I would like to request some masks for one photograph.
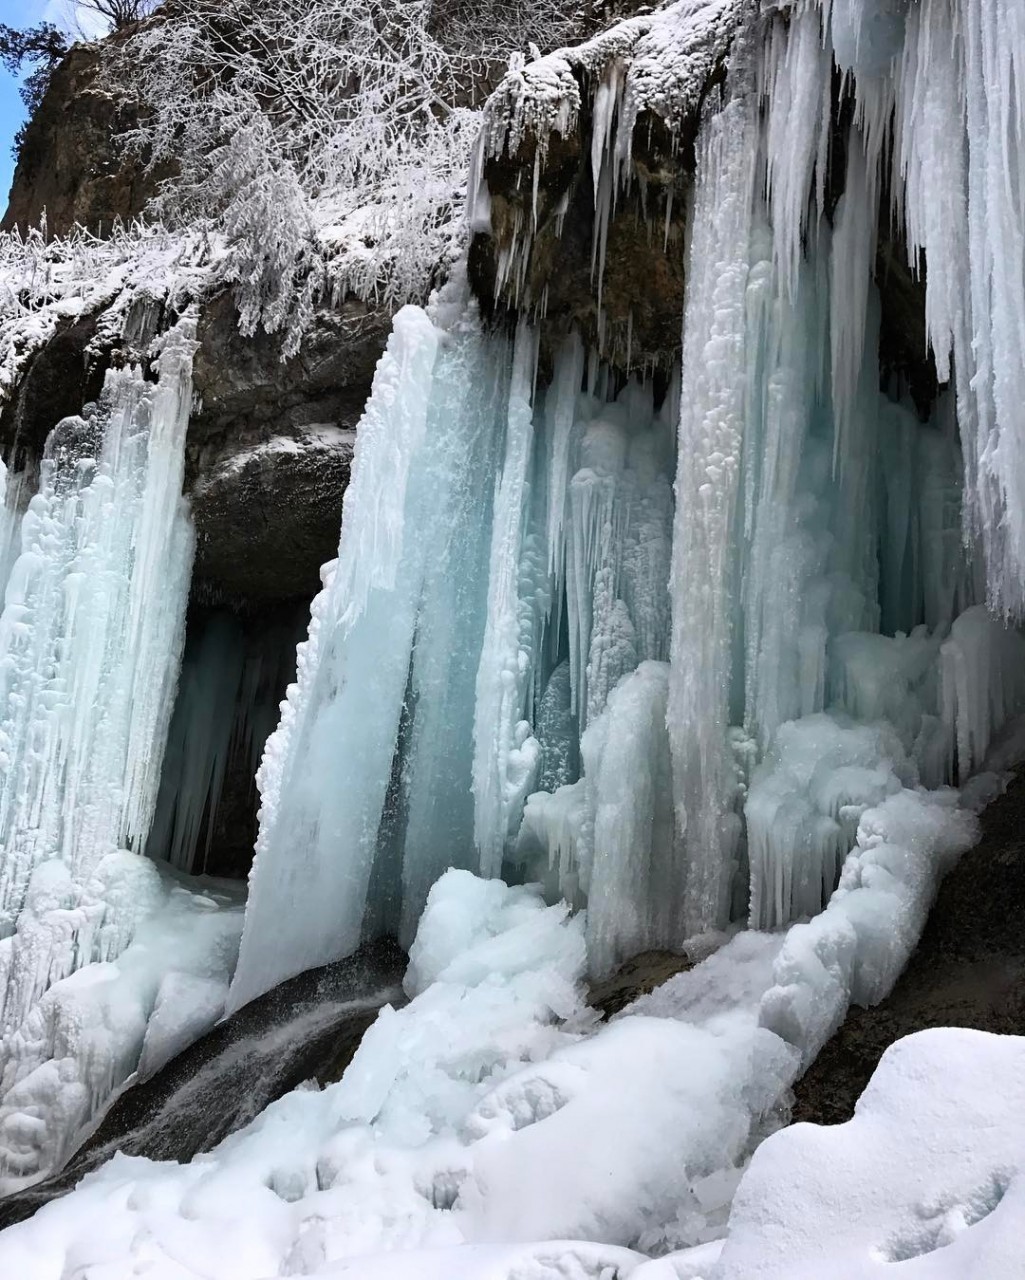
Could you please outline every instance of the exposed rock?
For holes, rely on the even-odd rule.
[[[628,961],[610,977],[590,985],[588,1003],[602,1012],[607,1019],[625,1008],[640,996],[648,994],[676,975],[694,967],[694,961],[684,955],[665,951],[650,951],[641,954]]]
[[[194,588],[199,598],[258,605],[271,601],[310,599],[319,587],[319,568],[336,555],[343,493],[348,480],[354,435],[390,326],[390,314],[351,300],[335,312],[322,312],[297,357],[281,362],[281,338],[260,332],[245,338],[239,333],[234,302],[226,292],[204,307],[193,381],[202,405],[189,428],[187,480],[198,537]]]
[[[545,337],[552,340],[575,325],[588,343],[620,368],[670,367],[678,360],[683,303],[685,214],[694,170],[694,144],[704,102],[719,87],[742,6],[734,0],[708,0],[704,5],[680,4],[622,20],[578,47],[560,50],[506,76],[488,104],[475,210],[490,209],[490,233],[478,227],[471,250],[471,280],[491,313],[521,310],[546,316]],[[609,218],[603,257],[601,223],[606,210]]]
[[[0,439],[5,460],[19,471],[35,464],[41,457],[47,436],[60,419],[80,412],[83,405],[96,399],[100,393],[109,356],[105,359],[98,354],[94,346],[98,320],[94,314],[61,323],[51,339],[30,358],[15,393],[0,409]]]
[[[875,1009],[854,1009],[797,1087],[793,1120],[840,1124],[848,1119],[886,1048],[905,1035],[932,1027],[957,1026],[1004,1034],[1025,1035],[1025,871],[1025,780],[1022,776],[983,816],[984,838],[944,881],[919,945],[907,969],[890,996]]]
[[[138,121],[137,105],[113,97],[98,86],[97,77],[107,53],[124,37],[116,34],[103,43],[75,44],[55,71],[41,104],[26,129],[2,226],[4,230],[37,228],[45,212],[48,233],[62,236],[78,224],[99,235],[109,230],[116,220],[128,223],[138,216],[161,182],[170,174],[166,166],[147,171],[144,161],[124,156],[113,140]]]
[[[393,942],[385,941],[366,945],[346,960],[301,974],[248,1004],[148,1079],[127,1089],[113,1104],[94,1133],[58,1174],[37,1186],[0,1200],[0,1230],[29,1217],[41,1206],[71,1191],[84,1176],[117,1154],[187,1162],[250,1122],[269,1104],[309,1079],[325,1085],[339,1079],[383,1003],[402,1003],[401,981],[408,958]]]

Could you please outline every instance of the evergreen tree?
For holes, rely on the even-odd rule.
[[[34,27],[21,30],[0,23],[0,60],[11,74],[18,75],[26,64],[32,68],[20,86],[20,95],[31,117],[42,101],[54,70],[69,49],[68,40],[62,31],[53,24],[45,22]],[[14,140],[13,149],[17,157],[24,138],[25,126],[21,127]]]

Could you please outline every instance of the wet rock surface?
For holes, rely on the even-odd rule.
[[[658,950],[643,953],[629,960],[608,978],[589,984],[588,1003],[608,1018],[619,1012],[641,996],[648,994],[679,973],[694,967],[694,962],[684,955]]]
[[[187,483],[198,538],[193,587],[199,599],[261,606],[269,602],[311,598],[319,588],[319,567],[336,555],[344,490],[348,481],[356,429],[390,328],[390,313],[350,300],[334,310],[320,313],[298,356],[282,362],[280,337],[259,332],[247,338],[240,333],[232,294],[223,293],[206,304],[200,320],[194,382],[200,407],[189,425]]]
[[[366,945],[348,959],[299,975],[250,1003],[148,1079],[127,1089],[112,1105],[96,1130],[59,1173],[38,1186],[0,1200],[0,1230],[26,1219],[45,1204],[71,1191],[81,1179],[116,1154],[186,1162],[252,1121],[266,1106],[308,1079],[327,1084],[339,1079],[383,1004],[404,1002],[401,983],[408,957],[393,942],[385,941]]]
[[[983,816],[984,838],[944,881],[915,956],[890,997],[875,1009],[854,1009],[797,1087],[793,1120],[832,1124],[850,1120],[856,1103],[887,1047],[900,1038],[926,1028],[953,1026],[1006,1034],[1025,1035],[1025,812],[1025,777],[1019,777]]]

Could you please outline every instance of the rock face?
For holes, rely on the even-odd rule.
[[[271,602],[310,598],[319,588],[319,567],[337,553],[342,498],[348,479],[356,427],[390,328],[390,314],[353,301],[321,316],[297,357],[282,363],[280,340],[263,333],[242,337],[231,296],[226,292],[204,307],[193,381],[202,406],[189,425],[187,482],[198,536],[194,581],[197,597],[255,607]]]
[[[127,223],[138,216],[168,171],[160,168],[148,173],[143,163],[121,157],[111,139],[133,125],[138,114],[132,104],[116,100],[97,86],[97,77],[106,48],[120,37],[114,36],[106,43],[76,44],[56,70],[41,105],[26,129],[2,229],[26,231],[39,225],[45,211],[47,230],[52,235],[65,235],[76,223],[100,235],[117,220]]]

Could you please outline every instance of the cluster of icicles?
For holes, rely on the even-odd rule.
[[[234,998],[240,1002],[290,972],[353,946],[368,927],[410,936],[428,887],[446,865],[539,879],[587,908],[591,966],[600,973],[644,946],[671,946],[744,915],[765,928],[822,908],[866,810],[900,788],[961,782],[982,764],[995,733],[1025,700],[1022,638],[984,610],[1021,612],[1025,567],[1020,425],[1014,407],[1025,402],[1022,235],[1023,15],[1012,4],[941,0],[906,6],[838,0],[752,17],[736,38],[725,101],[701,123],[680,379],[656,409],[649,385],[618,385],[569,338],[539,389],[536,334],[523,322],[513,343],[481,332],[470,316],[401,314],[361,430],[356,476],[347,497],[340,558],[317,605],[298,680],[262,769],[264,812]],[[928,331],[945,391],[924,423],[896,385],[880,393],[879,300],[873,277],[881,190],[897,192],[913,260],[928,256]],[[843,196],[825,216],[835,65],[852,100]],[[608,150],[617,98],[606,94],[596,156],[596,242],[604,233],[614,186],[597,176],[609,164],[622,182],[629,168]],[[490,204],[478,188],[475,217]]]

